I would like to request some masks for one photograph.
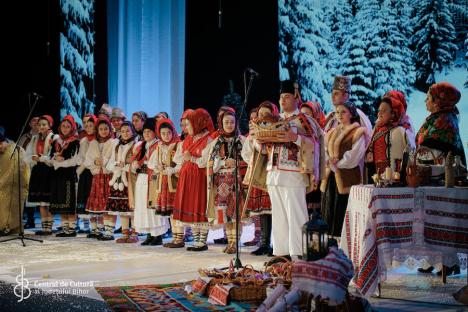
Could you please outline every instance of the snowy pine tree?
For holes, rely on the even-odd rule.
[[[467,33],[464,43],[465,54],[464,56],[466,61],[468,61],[468,35]],[[468,87],[468,76],[467,74],[467,79],[464,85],[467,89]]]
[[[94,113],[93,93],[94,65],[94,57],[93,53],[94,49],[94,0],[60,0],[63,20],[63,29],[60,34],[60,77],[61,85],[60,92],[61,108],[60,113],[62,117],[70,113],[80,125],[82,116],[89,112]]]
[[[408,27],[409,14],[405,8],[405,0],[384,0],[380,6],[379,14],[381,18],[377,18],[378,26],[374,28],[376,33],[372,34],[375,45],[372,45],[368,54],[370,65],[374,68],[375,72],[373,79],[374,90],[378,97],[393,89],[400,90],[408,96],[415,79],[412,52],[409,47],[409,41],[408,32],[405,27]]]
[[[374,102],[377,96],[374,91],[373,78],[376,73],[369,60],[369,54],[373,55],[378,52],[377,44],[380,38],[376,38],[373,42],[373,36],[375,33],[376,24],[368,22],[374,20],[378,12],[378,6],[376,0],[363,0],[359,2],[360,8],[357,12],[355,19],[350,29],[350,35],[343,45],[343,59],[340,70],[343,75],[348,76],[352,79],[351,93],[350,97],[371,119],[375,114]]]
[[[325,106],[324,103],[329,102],[329,92],[326,84],[330,85],[331,76],[327,70],[327,61],[332,48],[328,41],[330,36],[330,31],[328,27],[323,21],[323,15],[319,7],[314,6],[312,2],[308,0],[294,0],[280,5],[286,4],[290,6],[290,10],[286,11],[288,24],[284,29],[287,33],[282,37],[291,41],[284,41],[288,53],[287,61],[282,63],[288,65],[289,77],[299,82],[301,94],[304,100],[316,100]]]
[[[350,35],[349,32],[353,18],[351,6],[347,0],[339,0],[335,1],[329,1],[325,3],[324,12],[326,23],[330,29],[330,34],[329,41],[332,47],[331,52],[329,55],[327,69],[330,73],[331,76],[341,75],[341,62],[343,61],[345,52],[343,48],[346,41],[349,40]],[[327,85],[327,89],[331,90],[331,85]]]
[[[457,48],[455,44],[455,29],[453,24],[450,10],[449,10],[445,0],[418,0],[413,4],[415,5],[414,28],[411,44],[415,56],[416,76],[416,87],[421,91],[425,92],[429,86],[435,82],[435,72],[442,70],[443,67],[449,65],[453,62]]]
[[[279,67],[279,77],[281,81],[291,79],[288,68],[291,68],[291,59],[288,48],[292,39],[292,25],[290,21],[288,13],[291,9],[291,0],[282,0],[278,1],[279,23],[279,50],[280,54]]]

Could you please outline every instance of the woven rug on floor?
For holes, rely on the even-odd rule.
[[[195,295],[190,295],[186,294],[183,288],[184,284],[167,284],[165,285],[146,285],[126,286],[104,287],[96,287],[96,289],[112,310],[119,312],[132,311],[165,311],[176,312],[220,311],[231,312],[252,311],[256,311],[256,306],[248,303],[232,302],[226,306],[213,305],[208,302],[208,298]]]

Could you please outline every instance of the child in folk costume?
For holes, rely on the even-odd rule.
[[[180,169],[174,161],[174,156],[180,141],[174,125],[170,119],[160,118],[156,126],[156,133],[159,139],[156,150],[148,161],[148,168],[154,171],[149,183],[148,208],[152,208],[156,215],[163,216],[172,216],[175,200],[178,179],[176,175]],[[171,222],[173,238],[172,242],[164,244],[163,247],[178,248],[184,246],[184,227],[172,219]]]
[[[54,135],[51,129],[53,125],[53,118],[48,115],[44,115],[39,118],[39,133],[33,136],[27,148],[26,152],[25,161],[32,167],[29,188],[28,203],[36,205],[40,207],[42,230],[36,232],[36,235],[52,235],[53,217],[48,208],[50,204],[50,183],[53,170],[50,160],[52,156]]]
[[[134,112],[132,115],[132,123],[135,130],[137,134],[137,141],[143,141],[143,126],[145,121],[148,117],[145,111],[139,111],[138,112]]]
[[[51,199],[49,208],[51,213],[57,213],[61,214],[62,226],[63,232],[57,234],[56,237],[76,237],[76,170],[78,157],[78,153],[80,145],[78,138],[75,120],[71,115],[66,115],[58,127],[59,137],[55,140],[53,145],[54,149],[54,155],[51,161],[55,170],[53,172],[51,182]]]
[[[367,178],[370,184],[372,175],[375,173],[383,174],[387,167],[391,167],[393,172],[400,172],[403,158],[403,154],[409,143],[409,139],[405,130],[400,124],[402,118],[405,114],[404,104],[397,97],[383,97],[379,107],[377,119],[370,142],[367,148],[366,158]]]
[[[109,217],[105,214],[103,222],[103,215],[106,211],[107,202],[110,192],[109,182],[111,173],[106,167],[107,163],[111,157],[115,141],[113,138],[112,127],[109,119],[103,117],[98,119],[96,139],[90,142],[84,165],[91,171],[93,177],[90,195],[87,202],[86,211],[92,214],[91,221],[91,233],[86,237],[91,238],[96,238],[102,240],[113,240],[113,227],[109,222]]]
[[[390,98],[392,101],[395,100],[403,104],[403,113],[401,117],[400,116],[399,126],[404,127],[408,141],[409,146],[411,149],[415,149],[416,145],[415,139],[416,133],[414,129],[412,120],[407,113],[407,102],[405,96],[401,91],[395,90],[391,90],[384,94],[383,98]]]
[[[177,183],[177,179],[176,175],[179,170],[173,160],[178,144],[180,141],[174,125],[170,119],[162,118],[157,122],[156,129],[156,134],[159,139],[156,150],[152,155],[147,165],[154,173],[150,183],[148,207],[154,209],[156,215],[167,216],[172,215],[174,206]]]
[[[336,237],[340,237],[348,201],[349,193],[351,186],[362,183],[362,177],[359,165],[364,157],[366,147],[365,145],[367,132],[366,128],[359,125],[359,115],[353,103],[348,101],[343,104],[336,105],[336,115],[338,122],[338,126],[332,129],[326,134],[325,145],[327,157],[327,177],[322,181],[321,190],[324,194],[322,198],[322,215],[329,227],[329,234]]]
[[[270,244],[272,227],[271,208],[271,200],[264,184],[261,189],[256,183],[251,182],[252,177],[255,165],[258,161],[257,157],[259,156],[254,147],[254,137],[250,134],[243,145],[242,152],[242,157],[248,164],[249,168],[246,177],[245,184],[249,185],[250,190],[246,205],[246,210],[249,216],[253,217],[257,216],[260,218],[261,242],[259,248],[250,253],[254,255],[272,255],[273,251]],[[252,120],[251,122],[271,116],[279,118],[279,111],[276,105],[267,101],[263,101],[256,110],[257,117]],[[266,144],[264,144],[261,149],[264,155],[266,155]]]
[[[319,102],[308,101],[301,104],[301,112],[306,115],[314,119],[322,130],[324,128],[326,119],[325,115],[323,111]],[[314,190],[313,190],[306,195],[306,199],[309,216],[313,216],[314,212],[319,212],[321,205],[321,192],[318,187]]]
[[[90,194],[93,176],[89,168],[85,167],[85,161],[87,152],[92,141],[95,140],[97,119],[93,114],[88,114],[83,117],[84,131],[83,137],[80,140],[80,146],[77,161],[77,168],[78,184],[77,199],[76,212],[79,217],[83,218],[83,222],[87,225],[84,227],[89,229],[89,216],[86,211],[86,205]]]
[[[176,153],[175,160],[181,166],[177,188],[173,219],[192,226],[194,239],[194,246],[186,249],[190,251],[203,251],[208,249],[206,243],[209,227],[206,211],[207,203],[207,184],[206,171],[207,159],[202,157],[203,151],[212,140],[211,134],[214,130],[213,123],[209,114],[206,110],[200,108],[188,114],[186,127],[189,135],[186,138]]]
[[[108,170],[112,172],[112,177],[109,183],[111,189],[106,209],[110,216],[114,216],[119,215],[121,220],[123,236],[115,241],[117,243],[133,243],[138,242],[138,237],[135,231],[130,228],[130,219],[133,219],[133,210],[129,204],[128,186],[133,180],[129,171],[131,162],[133,148],[136,141],[136,133],[131,122],[125,121],[121,124],[120,131],[120,136],[113,147],[111,157],[106,166]]]
[[[218,128],[219,136],[211,142],[205,150],[208,153],[207,178],[208,195],[207,212],[208,219],[216,225],[225,226],[228,242],[228,246],[222,251],[231,254],[236,252],[236,200],[239,200],[239,209],[242,209],[243,200],[241,171],[242,171],[240,163],[238,170],[238,188],[239,194],[235,194],[235,171],[236,163],[235,156],[245,169],[245,164],[240,160],[241,156],[242,144],[245,139],[241,136],[239,136],[236,125],[236,118],[234,109],[230,109],[218,115]]]
[[[167,232],[169,225],[169,218],[156,215],[153,210],[148,208],[148,192],[149,180],[153,172],[148,166],[148,162],[157,147],[157,139],[155,131],[155,118],[147,118],[143,127],[143,133],[144,141],[137,143],[134,148],[131,169],[137,176],[135,186],[130,183],[129,196],[134,196],[134,200],[130,200],[131,205],[134,201],[134,222],[136,231],[142,233],[148,233],[147,239],[140,245],[162,245],[162,235]]]

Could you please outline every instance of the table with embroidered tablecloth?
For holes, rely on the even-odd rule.
[[[466,255],[468,251],[468,189],[462,188],[429,187],[409,188],[377,188],[371,185],[359,185],[351,188],[346,214],[341,236],[340,247],[351,260],[355,270],[353,281],[360,293],[365,296],[370,296],[374,293],[379,282],[385,281],[387,269],[398,264],[404,264],[408,266],[433,265],[442,265],[450,266],[460,263],[460,259],[464,259],[464,266],[466,266]]]

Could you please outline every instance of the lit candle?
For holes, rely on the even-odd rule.
[[[394,172],[393,175],[393,180],[398,181],[400,180],[400,173],[398,172]]]
[[[392,171],[391,167],[386,167],[385,172],[385,179],[387,180],[391,180],[392,178]]]

